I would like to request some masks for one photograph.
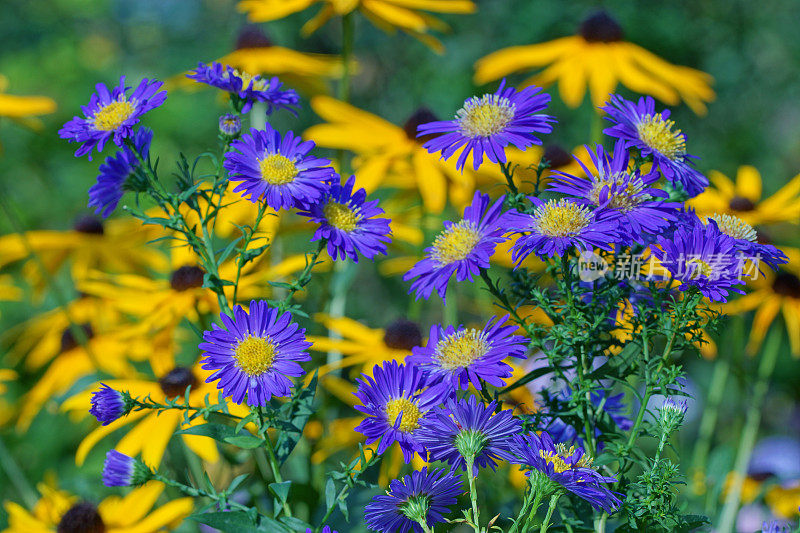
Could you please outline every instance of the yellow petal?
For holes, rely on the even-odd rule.
[[[56,110],[56,102],[50,98],[42,96],[20,96],[5,94],[0,94],[0,116],[16,118],[21,118],[33,115],[49,114]]]
[[[755,355],[758,351],[769,328],[772,324],[781,307],[781,299],[774,298],[764,302],[757,310],[751,327],[751,335],[747,346],[747,350],[750,355]]]
[[[753,166],[747,165],[743,165],[739,167],[737,174],[735,191],[736,195],[750,200],[755,204],[760,200],[762,192],[762,182],[760,174]]]
[[[608,99],[610,94],[614,92],[617,84],[616,71],[616,60],[614,56],[612,47],[605,44],[594,46],[592,58],[586,65],[587,66],[590,94],[593,104],[596,108],[604,105]]]
[[[444,176],[439,170],[431,161],[427,154],[420,151],[415,151],[413,158],[413,165],[415,173],[415,177],[423,202],[431,213],[441,213],[445,206],[447,196],[446,181]]]
[[[509,74],[523,69],[538,68],[551,63],[566,52],[573,50],[578,43],[579,38],[571,36],[533,45],[514,46],[496,51],[478,60],[475,64],[476,71],[474,77],[475,84],[484,84],[503,77]]]
[[[413,11],[378,0],[362,0],[361,5],[361,9],[369,13],[391,25],[404,29],[422,32],[426,30],[425,20]]]
[[[131,491],[124,497],[108,497],[98,505],[98,510],[105,523],[111,527],[128,526],[141,520],[153,506],[165,487],[163,483],[156,481],[150,481],[144,485]]]
[[[447,13],[466,14],[473,13],[477,10],[477,6],[470,0],[384,0],[382,1],[412,9],[417,9],[441,13]]]
[[[252,22],[261,22],[277,20],[305,9],[318,0],[241,0],[237,6],[237,10],[247,14],[248,18]]]

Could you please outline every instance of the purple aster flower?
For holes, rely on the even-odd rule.
[[[369,260],[378,254],[386,254],[386,243],[390,242],[390,220],[386,218],[372,218],[385,213],[378,206],[378,200],[366,201],[366,192],[363,188],[353,192],[356,177],[352,176],[345,183],[332,185],[318,201],[299,214],[308,217],[313,221],[320,224],[311,241],[326,239],[328,253],[333,260],[348,258],[358,263],[358,252]]]
[[[509,443],[510,451],[503,456],[511,462],[520,465],[528,476],[532,476],[531,483],[539,489],[551,493],[562,490],[568,491],[585,500],[598,510],[604,511],[610,514],[616,511],[622,503],[615,493],[601,484],[617,482],[617,478],[600,475],[592,466],[592,458],[584,454],[584,450],[573,446],[569,448],[563,443],[555,444],[548,433],[542,431],[541,435],[532,434],[526,435],[514,435]]]
[[[791,525],[777,520],[773,520],[771,521],[762,523],[761,533],[790,533],[793,529]]]
[[[412,283],[409,292],[415,291],[417,300],[421,296],[428,300],[434,289],[444,300],[449,279],[455,274],[457,281],[471,280],[482,269],[489,268],[489,261],[495,250],[497,244],[506,240],[504,236],[506,216],[502,214],[503,197],[490,206],[490,197],[476,191],[472,203],[464,209],[464,218],[457,223],[444,221],[445,229],[435,238],[431,246],[425,249],[425,257],[402,277],[406,281],[416,278]]]
[[[132,178],[140,167],[139,153],[144,160],[148,157],[150,145],[153,137],[152,129],[140,128],[135,132],[133,141],[136,153],[127,146],[125,146],[113,156],[109,156],[99,168],[100,173],[95,184],[88,190],[89,198],[88,206],[96,208],[95,213],[107,218],[116,208]]]
[[[479,468],[490,467],[494,468],[504,452],[507,453],[509,438],[521,431],[521,424],[513,415],[512,410],[504,410],[495,414],[496,402],[492,402],[485,406],[477,401],[475,396],[457,401],[451,399],[447,400],[444,407],[437,408],[433,419],[425,422],[418,438],[428,451],[430,461],[436,460],[448,462],[454,470],[459,469],[466,470],[465,457],[473,457],[473,475],[477,475]]]
[[[423,144],[430,153],[441,152],[443,159],[448,159],[459,149],[463,147],[457,162],[457,168],[462,171],[469,154],[473,152],[473,166],[476,171],[482,165],[484,152],[493,163],[506,163],[505,147],[511,144],[522,150],[543,143],[534,133],[549,133],[553,130],[551,124],[556,118],[538,113],[545,109],[550,101],[549,94],[537,94],[542,89],[538,87],[528,87],[518,91],[512,87],[506,88],[504,79],[495,93],[472,97],[466,101],[453,120],[432,122],[418,126],[418,137],[437,135]]]
[[[196,69],[186,76],[191,79],[221,89],[230,93],[237,110],[246,113],[250,110],[254,102],[266,102],[268,115],[278,109],[286,109],[296,115],[295,108],[299,102],[299,97],[296,91],[291,89],[283,90],[283,84],[277,77],[267,78],[257,75],[252,75],[229,66],[224,66],[216,61],[209,65],[200,63]]]
[[[135,90],[128,96],[129,87],[125,87],[125,76],[121,76],[119,86],[110,91],[103,83],[96,84],[96,93],[92,95],[88,105],[81,108],[85,118],[76,116],[65,124],[59,132],[59,137],[83,144],[75,153],[76,158],[88,154],[91,161],[91,151],[96,147],[98,152],[102,151],[106,143],[111,139],[118,146],[122,146],[124,139],[133,137],[133,128],[143,114],[163,104],[167,96],[167,91],[158,91],[162,85],[160,81],[143,79]]]
[[[505,385],[505,379],[511,377],[513,368],[502,361],[507,357],[525,358],[527,338],[513,334],[518,329],[515,325],[507,323],[508,315],[496,321],[494,316],[482,330],[468,329],[461,326],[457,329],[452,326],[444,327],[434,325],[431,329],[427,346],[412,348],[413,355],[407,357],[408,362],[429,373],[431,378],[436,381],[444,381],[454,389],[468,389],[470,384],[481,390],[481,379],[494,386],[501,387]]]
[[[788,257],[780,250],[773,245],[758,243],[757,238],[757,232],[752,226],[740,218],[734,215],[716,214],[709,216],[704,219],[705,224],[715,223],[720,232],[734,239],[737,248],[743,256],[758,264],[762,261],[776,271],[779,265],[788,262]]]
[[[597,248],[611,251],[611,245],[618,240],[618,222],[610,210],[592,210],[587,206],[569,199],[563,199],[543,201],[535,197],[528,197],[535,206],[533,214],[510,212],[506,215],[508,229],[520,234],[512,249],[512,260],[518,264],[533,253],[541,257],[563,256],[573,246],[582,251]]]
[[[594,167],[593,171],[576,158],[589,180],[554,170],[550,190],[576,197],[575,201],[581,204],[608,210],[619,219],[620,231],[629,240],[643,242],[645,234],[657,234],[670,225],[669,221],[676,219],[675,211],[681,204],[664,201],[669,196],[667,192],[652,186],[661,177],[656,171],[645,175],[629,170],[630,155],[623,142],[619,141],[615,144],[613,155],[606,152],[601,144],[593,150],[586,146]]]
[[[233,309],[233,318],[224,313],[219,316],[225,328],[214,324],[211,331],[205,331],[199,348],[206,352],[202,365],[204,369],[215,371],[205,382],[220,381],[216,386],[237,403],[243,403],[246,394],[248,405],[266,405],[272,396],[283,397],[291,395],[292,383],[290,377],[298,377],[306,373],[297,362],[311,360],[305,349],[312,345],[304,338],[305,331],[291,321],[292,317],[288,312],[280,314],[278,309],[270,308],[265,300],[250,302],[249,314],[239,305]]]
[[[698,288],[703,295],[714,301],[726,301],[728,291],[743,293],[741,289],[733,288],[737,284],[742,284],[740,254],[734,239],[720,232],[715,224],[704,225],[693,213],[686,213],[684,218],[679,221],[671,237],[659,236],[657,242],[661,249],[653,251],[662,265],[680,285],[679,290],[684,291],[693,286]]]
[[[656,114],[654,99],[649,96],[640,98],[637,105],[617,95],[611,95],[610,102],[600,109],[608,113],[607,119],[615,125],[604,130],[605,134],[623,140],[627,148],[636,147],[644,157],[652,155],[654,164],[658,167],[662,174],[674,184],[679,183],[690,197],[696,196],[709,185],[709,180],[692,166],[692,159],[697,157],[686,153],[685,136],[679,129],[674,129],[675,123],[669,119],[670,111],[666,110]]]
[[[624,392],[611,396],[602,390],[591,392],[590,398],[597,411],[598,416],[605,412],[620,431],[629,431],[633,425],[633,421],[625,414],[628,410],[628,406],[624,402]],[[542,419],[543,427],[555,442],[583,446],[583,434],[574,427],[566,422],[561,417],[547,415]],[[558,404],[565,404],[569,402],[573,392],[568,388],[557,395]],[[596,437],[602,436],[601,428],[595,427],[594,432]],[[603,449],[603,442],[598,442],[598,449]],[[568,409],[568,405],[564,405],[563,410]]]
[[[338,532],[334,530],[329,526],[328,525],[324,525],[322,529],[321,528],[320,533],[338,533]],[[307,533],[314,533],[312,529],[307,527],[306,532]]]
[[[220,133],[224,136],[231,138],[235,137],[241,132],[241,120],[239,116],[240,115],[228,113],[220,116],[218,124]]]
[[[328,188],[327,182],[335,176],[328,159],[318,158],[308,155],[315,145],[313,141],[303,141],[289,130],[284,137],[267,123],[264,131],[253,128],[249,132],[231,144],[232,151],[225,153],[224,167],[231,173],[230,180],[242,182],[235,188],[234,192],[244,191],[243,196],[248,196],[253,203],[262,198],[267,205],[277,210],[282,208],[303,207],[320,199]]]
[[[771,476],[775,476],[781,481],[788,481],[800,478],[800,440],[794,437],[786,436],[771,436],[762,439],[755,445],[748,467],[748,475],[764,479]]]
[[[405,533],[412,530],[417,533],[424,531],[418,522],[423,522],[430,528],[438,523],[447,521],[443,515],[451,511],[449,507],[457,503],[457,498],[463,491],[461,480],[452,473],[447,473],[442,469],[429,471],[426,466],[419,471],[415,471],[400,480],[391,480],[387,494],[374,496],[365,509],[366,524],[371,530],[383,533]]]
[[[427,376],[419,369],[413,366],[400,364],[395,361],[385,361],[382,366],[374,366],[372,378],[363,373],[358,383],[358,389],[354,394],[362,403],[354,407],[367,416],[355,429],[365,435],[367,444],[380,440],[377,452],[382,455],[392,443],[397,441],[403,453],[406,464],[410,462],[414,453],[424,454],[424,448],[418,441],[417,436],[421,426],[428,420],[433,418],[432,408],[442,402],[449,392],[444,386],[427,387],[426,380]]]
[[[130,396],[115,390],[102,383],[101,382],[99,391],[94,392],[91,398],[91,407],[89,411],[100,422],[105,426],[125,415],[129,412],[132,406]]]
[[[104,485],[110,487],[120,486],[119,487],[140,485],[152,478],[152,473],[148,467],[142,462],[115,450],[111,449],[107,453],[102,473],[102,477]]]

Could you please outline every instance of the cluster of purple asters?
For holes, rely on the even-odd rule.
[[[276,77],[269,78],[244,72],[229,66],[225,66],[217,62],[209,64],[199,63],[197,68],[186,76],[198,82],[203,83],[230,93],[234,107],[240,112],[245,113],[249,112],[255,102],[261,102],[266,104],[268,116],[278,109],[285,109],[293,113],[299,102],[299,95],[292,89],[283,89],[283,83]]]

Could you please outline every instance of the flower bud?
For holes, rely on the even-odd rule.
[[[107,487],[122,486],[136,486],[141,485],[153,478],[153,472],[142,462],[113,449],[107,453],[102,474],[103,482]]]
[[[89,411],[104,426],[128,414],[133,406],[131,397],[127,393],[116,391],[101,382],[101,388],[92,395],[91,402],[92,406]]]

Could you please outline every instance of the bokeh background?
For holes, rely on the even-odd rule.
[[[479,0],[477,15],[443,16],[452,30],[440,37],[447,50],[440,56],[405,34],[386,35],[361,17],[355,17],[355,56],[359,66],[352,82],[351,100],[355,105],[400,124],[422,104],[446,117],[481,88],[473,84],[474,61],[502,47],[545,41],[574,33],[583,18],[602,6],[622,24],[626,38],[673,63],[694,67],[713,75],[716,95],[705,116],[698,116],[685,106],[674,107],[673,117],[690,139],[690,151],[701,156],[696,166],[704,172],[715,169],[732,178],[740,165],[753,165],[762,173],[765,197],[779,189],[800,171],[800,42],[797,31],[800,3],[793,0],[715,0],[670,2],[526,0]],[[189,87],[179,79],[182,72],[232,51],[246,21],[232,0],[4,0],[0,6],[0,70],[10,94],[48,96],[57,102],[57,111],[41,117],[41,124],[33,129],[0,116],[0,193],[18,214],[24,229],[69,229],[78,216],[86,214],[87,190],[95,180],[97,163],[73,157],[74,147],[58,138],[57,131],[86,101],[96,82],[113,83],[123,74],[134,80],[149,76],[168,81],[170,94],[166,105],[148,114],[146,123],[156,131],[153,152],[199,154],[216,136],[217,118],[224,108],[217,92]],[[40,415],[25,434],[0,428],[7,449],[32,483],[54,474],[67,489],[90,498],[104,492],[98,486],[99,458],[79,469],[73,459],[76,444],[85,435],[89,421],[73,424],[52,407]],[[718,483],[707,492],[690,494],[690,511],[718,510],[721,486],[732,462],[756,362],[741,351],[752,317],[747,316],[725,324],[717,336],[720,351],[730,351],[732,373],[726,384],[721,411],[708,464]],[[786,338],[763,413],[761,437],[784,437],[787,466],[780,481],[794,498],[800,499],[800,486],[791,483],[800,477],[800,361],[791,357]],[[308,11],[259,26],[273,43],[305,52],[338,54],[341,37],[339,25],[330,23],[306,39],[297,30],[310,16]],[[687,469],[714,362],[693,355],[684,361],[698,396],[689,424],[677,443]],[[578,109],[568,108],[554,95],[552,111],[560,119],[552,139],[569,148],[587,140],[594,112],[587,97]],[[0,354],[4,349],[3,332],[56,303],[50,296],[38,303],[0,302]],[[377,328],[386,324],[355,285],[347,314]],[[275,120],[279,128],[300,131],[320,121],[306,105],[295,119],[284,113]],[[769,229],[775,243],[800,245],[796,224],[782,224]],[[21,500],[0,468],[0,500]],[[11,397],[19,397],[38,376],[25,375],[9,386]],[[763,495],[755,497],[754,515],[768,513]],[[14,231],[5,217],[0,216],[0,235]],[[386,308],[386,322],[397,311]],[[511,76],[514,83],[527,76]],[[0,528],[6,523],[0,510]]]

